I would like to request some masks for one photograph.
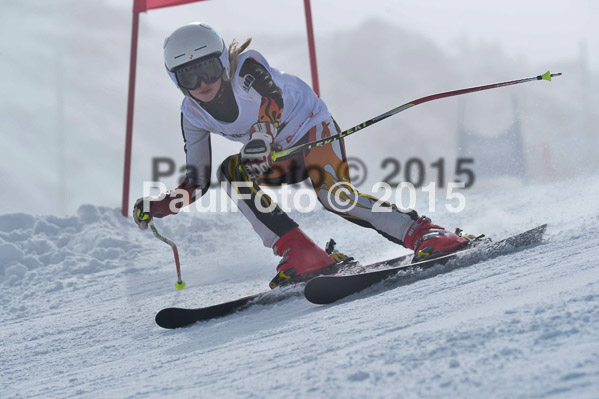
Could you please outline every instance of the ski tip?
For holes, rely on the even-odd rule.
[[[176,308],[166,308],[161,310],[156,314],[155,319],[156,324],[161,327],[167,329],[175,329],[190,326],[198,321],[194,309]]]

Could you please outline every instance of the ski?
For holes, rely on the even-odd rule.
[[[546,229],[546,224],[536,228],[500,241],[484,244],[442,257],[406,265],[404,264],[412,255],[405,255],[364,266],[358,265],[353,268],[364,271],[357,274],[350,274],[324,275],[313,278],[307,282],[301,282],[248,296],[234,300],[205,307],[195,308],[183,308],[173,307],[163,309],[156,314],[155,321],[161,328],[172,329],[189,326],[197,322],[215,319],[248,309],[256,305],[266,305],[282,301],[295,296],[301,296],[303,287],[303,293],[310,302],[321,304],[326,304],[334,302],[354,293],[361,291],[392,276],[401,272],[413,272],[423,270],[452,261],[454,268],[466,266],[477,262],[526,247],[540,242]]]
[[[186,308],[172,307],[163,309],[158,312],[155,317],[155,321],[158,326],[167,329],[173,329],[186,327],[201,321],[205,321],[222,317],[241,311],[246,310],[255,305],[265,305],[279,302],[295,296],[302,296],[305,281],[302,281],[270,290],[247,296],[234,300],[205,307],[195,308]],[[341,266],[342,270],[353,269],[364,270],[362,265],[350,263],[347,267]],[[398,262],[408,260],[413,255],[409,254],[396,258]]]
[[[158,326],[167,329],[174,329],[189,326],[200,321],[204,321],[226,316],[241,310],[246,309],[253,305],[275,303],[284,300],[293,296],[299,296],[303,293],[295,286],[288,286],[282,287],[252,295],[243,297],[238,299],[206,307],[196,308],[182,308],[174,307],[162,309],[156,314],[155,321]]]
[[[370,287],[390,277],[401,273],[403,278],[411,278],[414,274],[438,265],[443,265],[449,262],[451,266],[450,270],[471,265],[481,261],[519,250],[541,242],[547,226],[546,224],[499,241],[484,243],[445,256],[406,265],[395,266],[400,262],[396,259],[380,262],[364,267],[368,269],[384,267],[384,269],[357,274],[318,276],[308,281],[305,286],[304,291],[306,299],[315,304],[329,304]]]

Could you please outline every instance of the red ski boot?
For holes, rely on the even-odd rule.
[[[446,230],[442,227],[432,224],[431,220],[426,216],[422,216],[416,221],[413,224],[408,231],[404,239],[404,245],[408,248],[413,250],[415,254],[412,262],[422,261],[427,258],[434,258],[455,252],[467,244],[469,240]]]
[[[303,281],[309,276],[314,275],[326,268],[336,264],[336,261],[328,254],[314,243],[304,232],[297,227],[284,234],[273,246],[274,255],[282,256],[283,258],[277,267],[277,274],[269,284],[270,288],[299,281]]]

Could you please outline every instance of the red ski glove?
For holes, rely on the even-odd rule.
[[[167,194],[163,199],[158,200],[154,198],[147,197],[138,199],[135,204],[133,210],[133,219],[140,229],[144,230],[148,228],[148,224],[154,217],[161,218],[168,215],[176,213],[170,210],[169,206],[172,199],[174,198]],[[144,202],[148,203],[144,208]]]
[[[175,190],[167,192],[162,199],[149,197],[143,198],[139,198],[136,202],[133,209],[133,218],[138,227],[143,230],[147,229],[149,223],[153,217],[162,218],[166,216],[178,213],[181,208],[190,204],[202,195],[196,196],[196,190],[201,186],[189,185],[189,179],[185,179],[185,181]],[[148,203],[144,209],[144,202]]]

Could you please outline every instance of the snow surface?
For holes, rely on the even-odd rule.
[[[330,306],[316,306],[299,297],[177,330],[164,330],[154,325],[154,313],[166,306],[204,306],[265,290],[277,261],[253,233],[241,214],[183,214],[156,222],[161,232],[179,245],[186,290],[174,290],[175,271],[170,248],[119,215],[118,209],[82,205],[75,216],[64,218],[9,213],[0,217],[0,398],[39,398],[280,397],[351,398],[374,397],[539,397],[597,398],[599,394],[599,241],[596,232],[599,216],[599,180],[595,178],[501,190],[468,191],[466,212],[454,215],[437,211],[433,219],[448,226],[460,225],[469,231],[491,233],[497,238],[548,222],[547,242],[522,253],[505,256],[387,290],[374,288]],[[397,255],[405,251],[369,230],[362,229],[322,210],[311,214],[292,214],[318,243],[334,235],[340,248],[366,262]]]

